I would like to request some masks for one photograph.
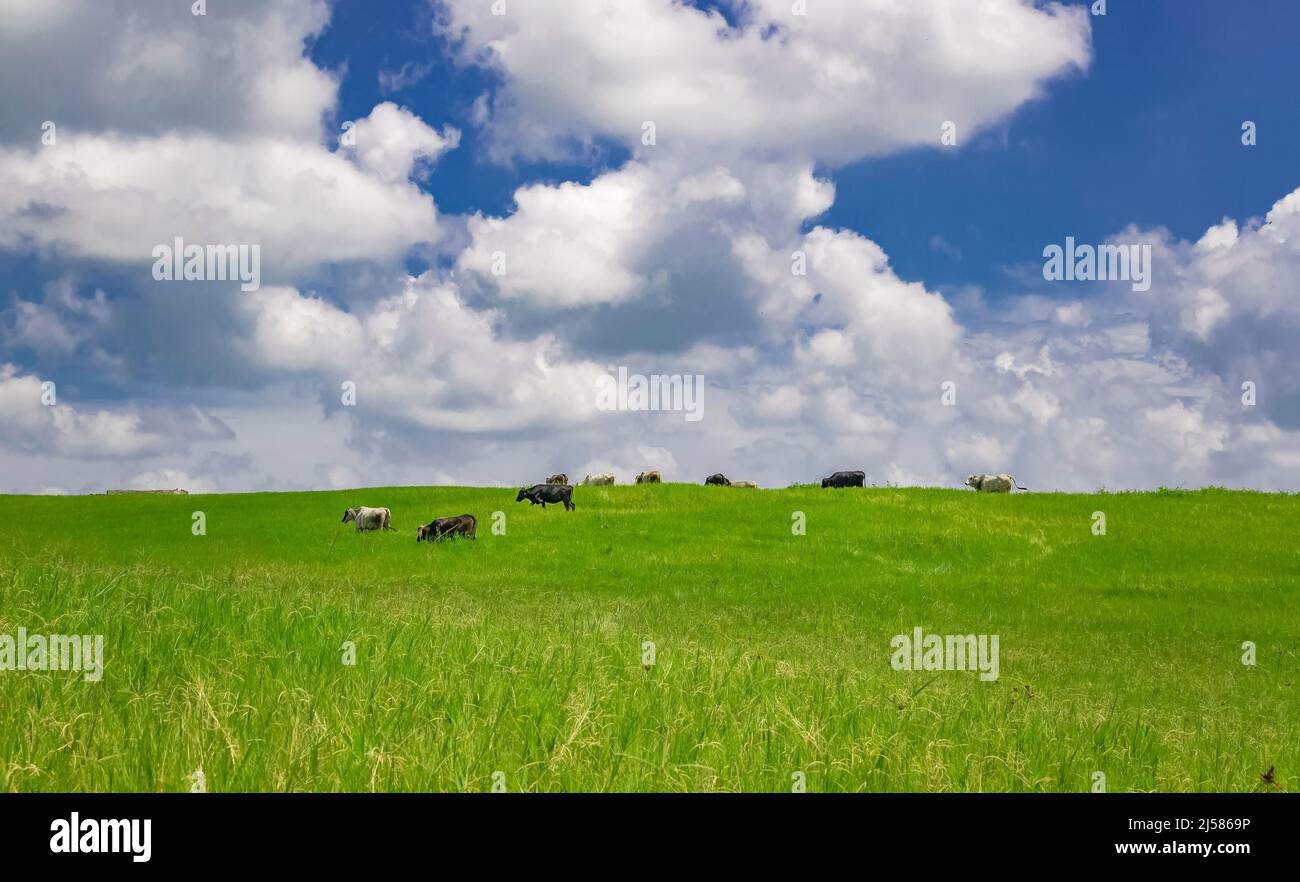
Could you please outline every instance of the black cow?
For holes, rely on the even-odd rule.
[[[417,542],[426,540],[436,541],[449,536],[463,535],[472,540],[476,538],[476,530],[477,522],[475,517],[469,514],[465,514],[460,516],[437,518],[427,525],[419,525],[417,532]]]
[[[533,505],[541,504],[544,509],[547,504],[563,504],[566,510],[572,510],[577,507],[572,503],[572,485],[538,484],[531,487],[521,489],[517,495],[516,502],[527,500]]]
[[[716,473],[705,479],[705,485],[731,486],[731,481],[722,474],[720,473]]]
[[[859,469],[851,471],[838,471],[821,481],[821,488],[865,487],[865,473]]]

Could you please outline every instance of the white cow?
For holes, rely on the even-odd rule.
[[[966,481],[966,485],[982,492],[1003,493],[1010,493],[1013,487],[1020,490],[1028,490],[1016,484],[1014,477],[1008,474],[1000,474],[998,475],[970,475]]]
[[[377,508],[364,507],[350,508],[346,509],[342,521],[344,523],[355,521],[357,531],[384,529],[396,531],[391,526],[391,511],[387,508]]]
[[[615,484],[615,476],[610,473],[599,473],[595,474],[588,474],[580,483],[583,485],[611,485]]]
[[[756,482],[740,480],[742,481],[732,481],[730,486],[734,488],[757,488]]]

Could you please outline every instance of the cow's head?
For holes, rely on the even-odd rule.
[[[978,489],[978,488],[982,482],[982,476],[978,475],[971,475],[965,480],[965,485],[974,488]]]
[[[342,523],[347,523],[350,521],[355,521],[359,510],[354,508],[345,509],[345,513],[342,519]]]
[[[829,486],[830,478],[823,478],[821,481],[821,487],[826,488]]]
[[[419,525],[417,531],[417,542],[425,540],[432,525]]]
[[[521,488],[518,493],[516,498],[516,502],[524,501],[527,497],[528,493],[528,488]]]

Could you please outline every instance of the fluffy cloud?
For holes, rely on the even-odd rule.
[[[512,432],[536,426],[579,423],[594,417],[596,380],[601,371],[596,364],[567,358],[564,348],[549,334],[527,341],[508,340],[495,333],[492,313],[471,310],[460,299],[455,288],[428,276],[409,280],[403,292],[378,300],[361,315],[353,315],[323,301],[286,288],[264,291],[244,302],[253,319],[249,336],[233,343],[244,357],[271,368],[322,377],[331,393],[326,404],[337,408],[343,381],[355,384],[358,419],[391,422],[408,429],[471,433]]]
[[[1300,336],[1300,306],[1293,294],[1295,277],[1300,274],[1300,193],[1300,189],[1279,199],[1264,216],[1240,222],[1228,218],[1210,228],[1194,243],[1174,240],[1164,231],[1125,230],[1115,239],[1150,244],[1154,252],[1153,283],[1150,292],[1133,292],[1127,284],[1114,284],[1082,307],[1093,317],[1093,332],[1103,325],[1115,349],[1131,355],[1167,353],[1207,376],[1189,378],[1189,388],[1223,387],[1238,408],[1242,382],[1253,382],[1259,391],[1257,408],[1249,412],[1290,429],[1300,428],[1300,362],[1295,343]],[[1117,318],[1104,324],[1098,318],[1109,315]]]
[[[306,42],[323,29],[330,18],[326,0],[290,0],[269,4],[253,0],[225,0],[209,3],[207,16],[192,16],[190,2],[141,4],[129,0],[0,0],[0,141],[39,144],[42,121],[54,121],[58,131],[133,133],[144,136],[176,131],[217,133],[224,136],[279,135],[314,141],[319,137],[322,114],[334,104],[337,80],[302,56]]]
[[[366,336],[360,321],[354,316],[318,297],[304,296],[292,288],[276,287],[262,290],[238,302],[251,321],[248,338],[235,343],[241,357],[271,370],[333,374],[355,372],[366,345]]]
[[[659,0],[532,0],[510,6],[508,15],[494,15],[489,3],[440,3],[440,29],[457,45],[461,60],[500,72],[506,87],[493,95],[492,124],[500,148],[508,152],[556,155],[607,137],[640,149],[644,122],[655,123],[658,149],[689,152],[696,156],[801,156],[835,164],[917,145],[938,145],[942,122],[955,121],[961,139],[993,123],[1038,94],[1047,80],[1090,64],[1090,25],[1085,7],[1006,0],[956,4],[941,0],[818,0],[797,16],[790,0],[752,0],[741,7],[734,28],[717,12]]]
[[[665,203],[651,194],[652,173],[636,163],[598,178],[590,184],[564,183],[557,186],[539,184],[522,188],[515,193],[516,212],[508,218],[473,216],[467,224],[472,243],[458,258],[458,268],[495,287],[502,298],[531,300],[539,305],[562,308],[606,302],[614,304],[636,295],[642,280],[635,265],[644,258],[652,229],[662,217]]]
[[[804,351],[806,368],[813,371],[854,365],[857,370],[873,372],[878,378],[900,383],[922,380],[949,360],[960,331],[944,298],[915,283],[904,282],[889,269],[886,255],[877,244],[855,233],[817,227],[800,241],[798,251],[807,256],[808,276],[794,276],[785,254],[772,254],[769,259],[793,275],[794,285],[781,286],[779,295],[803,307],[791,317],[802,325],[814,324],[824,328]],[[779,311],[779,304],[773,303],[773,312]]]
[[[43,296],[40,302],[16,299],[11,310],[0,313],[0,340],[9,348],[24,348],[32,350],[38,358],[62,358],[76,356],[102,367],[112,367],[113,361],[101,347],[103,333],[113,322],[113,309],[103,289],[96,289],[90,297],[79,295],[75,280],[69,275],[43,285]]]
[[[14,451],[49,453],[64,457],[87,459],[131,458],[185,450],[191,442],[201,440],[225,440],[234,436],[220,420],[197,408],[144,410],[133,407],[105,407],[94,410],[72,406],[60,400],[57,383],[51,388],[39,377],[22,373],[16,365],[0,363],[0,445]]]
[[[62,0],[0,0],[0,185],[0,248],[64,259],[107,261],[151,268],[153,247],[181,237],[193,245],[259,245],[264,280],[282,283],[340,261],[396,262],[408,249],[436,242],[441,232],[433,199],[408,180],[459,143],[459,132],[449,126],[439,132],[408,111],[385,101],[355,123],[353,146],[337,151],[333,133],[324,144],[322,123],[334,110],[338,81],[306,57],[307,46],[329,23],[329,6],[322,0],[292,0],[274,5],[246,0],[208,4],[206,15],[192,15],[188,2],[145,8],[125,0],[86,4]],[[44,120],[56,128],[43,133]]]
[[[340,155],[317,147],[274,138],[231,142],[204,135],[170,135],[142,139],[64,134],[54,147],[0,149],[0,248],[50,250],[62,256],[102,259],[141,266],[142,278],[149,278],[153,248],[181,236],[187,243],[260,245],[263,278],[283,280],[325,262],[362,259],[381,260],[397,257],[414,244],[437,239],[437,213],[432,199],[405,182],[388,182],[365,172]]]
[[[385,183],[392,184],[404,182],[411,177],[418,164],[428,164],[459,144],[461,132],[449,126],[439,133],[409,111],[390,102],[384,102],[374,107],[367,117],[356,122],[353,131],[354,143],[349,145],[348,152],[355,156],[360,167]]]

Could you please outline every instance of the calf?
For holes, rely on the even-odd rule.
[[[477,522],[474,516],[469,514],[464,514],[459,516],[440,518],[436,518],[429,524],[419,526],[417,533],[417,542],[427,540],[433,542],[449,536],[463,535],[472,540],[476,539],[476,530]]]
[[[1008,474],[998,475],[970,475],[964,483],[980,492],[1005,493],[1010,493],[1013,487],[1020,490],[1028,490],[1016,484],[1014,477]]]
[[[563,473],[559,473],[551,476],[546,480],[546,484],[559,485],[567,485],[569,482],[567,475]]]
[[[705,485],[731,486],[733,483],[720,473],[711,475],[705,479]]]
[[[821,488],[865,487],[865,473],[859,469],[851,471],[838,471],[821,481]]]
[[[359,507],[346,509],[341,523],[355,522],[357,531],[384,529],[396,531],[391,526],[391,514],[388,508]]]
[[[652,470],[639,473],[636,477],[635,483],[639,484],[658,483],[662,483],[661,474],[659,470]]]
[[[546,484],[538,484],[528,488],[520,489],[515,502],[527,500],[533,505],[541,504],[544,509],[547,503],[554,504],[563,504],[566,510],[572,510],[576,508],[571,499],[573,488],[568,485]]]
[[[615,476],[611,473],[600,473],[596,474],[589,474],[580,483],[584,485],[613,485],[615,482]]]

